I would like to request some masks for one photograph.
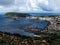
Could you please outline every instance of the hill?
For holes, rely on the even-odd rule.
[[[27,13],[22,13],[12,12],[8,12],[4,14],[6,15],[4,16],[6,16],[10,17],[8,16],[13,17],[24,17],[31,16],[31,15]]]

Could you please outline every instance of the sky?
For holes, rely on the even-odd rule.
[[[56,14],[56,12],[59,13],[60,13],[60,0],[0,0],[0,12],[24,12],[22,13],[27,12],[55,12]]]

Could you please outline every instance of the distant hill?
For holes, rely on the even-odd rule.
[[[22,13],[12,12],[9,12],[5,13],[5,16],[16,17],[24,17],[31,16],[31,15],[27,13]]]

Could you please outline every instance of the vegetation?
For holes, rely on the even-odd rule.
[[[52,33],[50,34],[49,32],[48,34],[42,33],[40,35],[44,35],[41,37],[42,38],[34,37],[35,38],[27,37],[27,36],[23,36],[18,34],[11,34],[11,33],[7,33],[7,32],[0,32],[0,45],[42,45],[43,43],[44,45],[60,45],[60,36],[58,35],[58,33]],[[45,36],[44,36],[45,35]]]
[[[5,16],[16,17],[21,17],[32,16],[30,14],[26,13],[21,13],[13,12],[9,12],[5,14]]]
[[[27,13],[22,13],[12,12],[9,12],[5,13],[5,16],[17,17],[22,17],[31,16],[31,15]],[[58,15],[50,15],[48,16],[34,16],[37,17],[56,17]]]

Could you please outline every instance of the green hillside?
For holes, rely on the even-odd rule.
[[[5,16],[16,17],[24,17],[31,16],[31,15],[27,13],[22,13],[12,12],[9,12],[5,13]]]

